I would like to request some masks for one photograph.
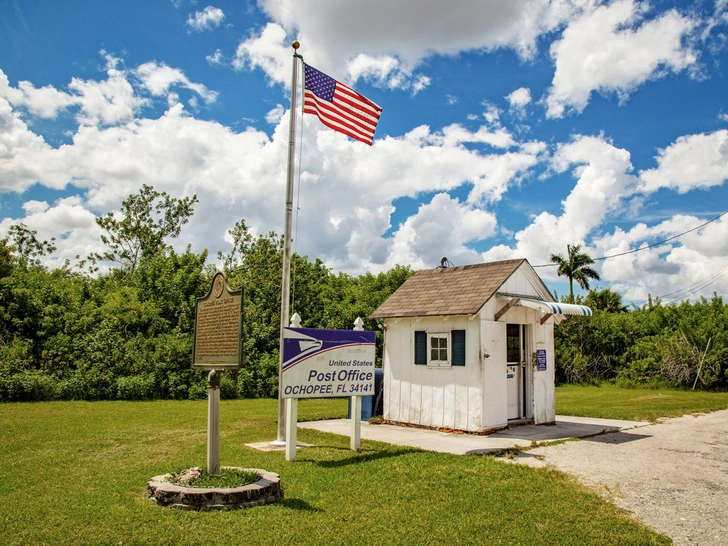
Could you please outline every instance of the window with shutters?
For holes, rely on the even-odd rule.
[[[415,331],[414,348],[415,364],[436,367],[465,366],[465,330],[453,330],[449,332],[437,332]]]

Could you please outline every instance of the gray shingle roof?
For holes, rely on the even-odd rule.
[[[486,303],[526,259],[517,259],[448,268],[441,268],[418,271],[400,286],[369,318],[379,318],[448,315],[473,315]]]

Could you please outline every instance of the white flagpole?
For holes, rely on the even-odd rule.
[[[295,143],[296,121],[298,60],[303,58],[296,52],[300,45],[297,40],[291,44],[294,49],[292,73],[291,98],[289,132],[285,224],[281,301],[279,360],[278,420],[277,439],[270,444],[277,445],[285,445],[286,435],[286,418],[285,399],[282,398],[284,333],[284,328],[288,327],[289,323],[290,274],[292,219],[293,210]]]

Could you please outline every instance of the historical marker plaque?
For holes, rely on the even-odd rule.
[[[195,331],[193,349],[193,361],[192,366],[196,368],[223,369],[238,368],[242,362],[242,289],[231,291],[227,285],[225,277],[222,273],[217,273],[213,279],[211,288],[207,296],[197,299],[195,321]]]

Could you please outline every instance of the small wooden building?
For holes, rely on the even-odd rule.
[[[592,315],[588,307],[558,303],[526,259],[417,271],[370,317],[382,320],[384,331],[384,418],[391,422],[474,432],[487,432],[522,423],[549,424],[555,421],[554,324],[565,314]]]

